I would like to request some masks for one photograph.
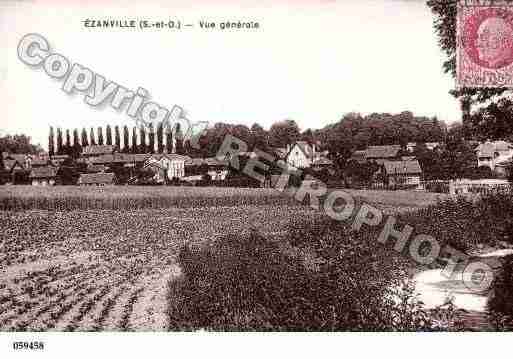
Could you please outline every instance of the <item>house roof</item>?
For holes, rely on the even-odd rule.
[[[365,151],[365,157],[368,161],[368,159],[381,158],[390,158],[397,157],[398,154],[402,146],[398,145],[385,145],[383,146],[369,146]]]
[[[213,157],[209,157],[211,158],[205,158],[203,162],[209,166],[227,166],[229,165],[229,161],[227,160],[220,159]]]
[[[88,173],[86,174],[81,174],[78,181],[79,184],[112,184],[114,181],[114,173]]]
[[[416,160],[411,160],[407,161],[384,161],[383,163],[386,173],[390,175],[399,174],[421,174],[422,170],[418,161]]]
[[[56,177],[57,173],[57,168],[50,166],[46,166],[44,167],[39,167],[32,169],[32,170],[29,177],[32,178],[51,178]]]
[[[55,155],[51,156],[51,159],[54,160],[62,160],[70,158],[70,156],[68,155]]]
[[[200,158],[189,158],[185,163],[186,166],[201,166],[204,162],[204,160]]]
[[[495,152],[506,152],[512,149],[513,149],[513,145],[510,143],[504,141],[500,141],[490,142],[488,141],[479,145],[478,145],[475,151],[477,151],[479,156],[484,157],[494,157]]]
[[[152,159],[161,160],[162,158],[166,158],[172,161],[175,160],[180,160],[187,161],[191,158],[188,156],[182,155],[171,153],[172,154],[166,153],[163,153],[159,154],[154,154],[150,155],[151,160]]]
[[[142,163],[146,161],[152,154],[133,154],[117,153],[112,154],[106,154],[98,156],[99,157],[92,158],[90,163],[95,164],[123,163]]]
[[[111,145],[92,145],[90,146],[85,146],[82,151],[83,156],[84,155],[96,155],[107,154],[111,154],[115,151],[115,146]]]

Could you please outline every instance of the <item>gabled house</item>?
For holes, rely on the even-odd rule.
[[[384,181],[386,185],[393,186],[420,186],[422,171],[420,164],[417,160],[397,161],[389,161],[385,160],[382,165],[382,173],[384,177]]]
[[[153,154],[155,155],[150,155],[144,164],[144,168],[152,169],[155,173],[154,181],[155,180],[159,183],[164,183],[167,179],[171,180],[176,178],[179,179],[185,177],[185,162],[191,159],[187,156],[184,156],[176,154]]]
[[[327,157],[327,152],[318,152],[315,144],[311,144],[306,141],[298,141],[293,144],[288,146],[288,149],[286,157],[286,163],[290,166],[294,168],[303,169],[301,168],[320,167],[331,166],[332,162]]]
[[[51,166],[46,166],[42,167],[36,167],[31,170],[29,177],[33,186],[39,185],[44,186],[50,185],[51,186],[55,185],[57,180],[57,174],[58,168]]]
[[[475,150],[477,157],[477,166],[479,167],[484,166],[488,167],[493,171],[500,170],[497,166],[498,164],[502,164],[507,162],[513,158],[513,144],[503,141],[496,141],[492,142],[488,141],[477,146]]]

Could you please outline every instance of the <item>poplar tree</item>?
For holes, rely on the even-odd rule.
[[[98,127],[97,131],[98,141],[98,145],[103,145],[104,143],[103,135],[103,131],[102,127]]]
[[[141,126],[140,129],[140,145],[139,152],[142,153],[147,153],[146,140],[146,134],[145,130],[143,126]]]
[[[81,151],[81,147],[80,142],[78,129],[74,129],[73,132],[73,146],[71,150],[72,155],[75,159],[76,158],[80,155]]]
[[[82,128],[81,135],[81,143],[82,147],[87,147],[89,145],[88,141],[87,132],[85,128]]]
[[[173,151],[173,137],[172,132],[170,129],[166,131],[166,147],[167,153],[172,153]]]
[[[121,150],[121,146],[120,141],[121,143],[120,135],[119,126],[116,125],[114,129],[114,138],[116,150],[119,151]]]
[[[92,146],[97,144],[96,143],[94,132],[94,130],[91,126],[90,131],[90,143]]]
[[[133,127],[132,132],[132,141],[131,152],[135,154],[139,152],[139,150],[137,144],[137,128],[135,127]]]
[[[129,136],[129,131],[127,126],[125,125],[123,129],[124,145],[123,152],[127,153],[130,151]]]
[[[162,153],[164,152],[163,133],[163,126],[162,122],[158,124],[157,131],[157,139],[158,153]]]
[[[152,123],[150,123],[149,126],[149,151],[150,153],[154,153],[155,151],[155,133],[154,128]]]
[[[71,138],[69,129],[66,129],[66,139],[64,152],[65,150],[66,154],[71,155]]]
[[[53,127],[50,127],[50,129],[48,141],[48,148],[49,156],[53,156],[55,154],[54,141],[54,131]],[[0,156],[1,158],[1,154]],[[2,167],[3,169],[3,166]]]
[[[111,145],[113,144],[112,137],[112,133],[110,125],[107,125],[106,128],[106,145]]]
[[[64,153],[63,144],[62,132],[61,128],[57,128],[57,140],[56,147],[57,153],[58,155],[62,155]]]

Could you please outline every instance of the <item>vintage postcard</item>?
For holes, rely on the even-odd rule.
[[[294,357],[355,356],[432,357],[434,347],[446,356],[481,357],[499,354],[505,343],[487,344],[469,332],[486,332],[491,342],[510,338],[495,333],[513,331],[513,4],[508,1],[404,0],[192,0],[106,1],[54,0],[0,0],[0,358],[17,358],[19,354],[59,357],[155,357],[163,355],[190,357]],[[465,332],[457,338],[448,332]]]

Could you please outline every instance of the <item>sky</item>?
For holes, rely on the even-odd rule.
[[[303,0],[297,1],[241,0],[151,1],[1,0],[0,5],[0,97],[1,104],[0,133],[25,133],[46,148],[49,126],[74,128],[122,125],[134,126],[136,122],[125,113],[109,107],[95,108],[84,103],[84,93],[69,95],[61,90],[63,81],[50,78],[43,69],[27,66],[17,57],[17,46],[22,37],[29,33],[41,33],[48,41],[52,52],[58,53],[131,90],[142,87],[148,90],[151,100],[169,109],[176,105],[185,109],[191,122],[220,122],[250,125],[256,122],[266,128],[283,119],[294,119],[302,129],[319,128],[338,121],[346,112],[370,113],[375,112],[397,113],[408,110],[417,115],[434,116],[449,123],[461,120],[458,102],[447,93],[454,85],[454,79],[442,71],[444,56],[438,47],[432,25],[433,17],[424,1],[388,0]],[[176,19],[194,26],[177,30],[157,30],[84,28],[85,19],[111,19],[115,20],[146,19],[153,21]],[[205,30],[200,28],[199,21],[225,22],[239,20],[258,22],[260,28],[249,30]]]

